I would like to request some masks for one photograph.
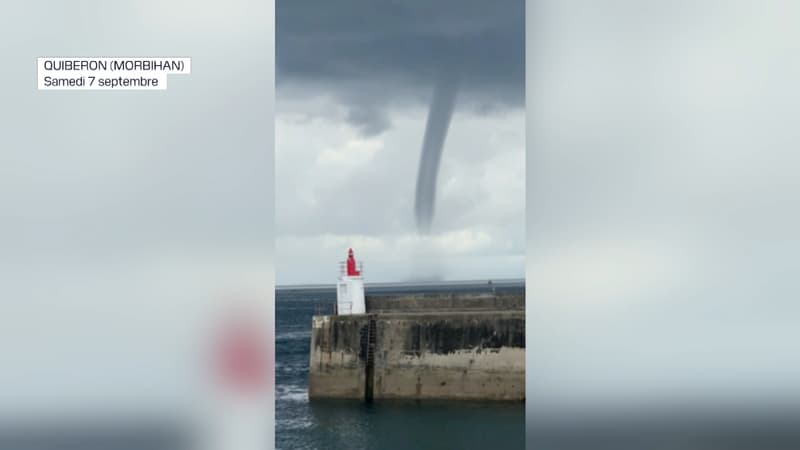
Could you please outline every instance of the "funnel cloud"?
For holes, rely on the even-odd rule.
[[[430,106],[422,147],[416,188],[415,207],[415,215],[418,233],[423,234],[429,234],[435,210],[436,184],[441,157],[455,104],[459,82],[457,74],[453,71],[444,70],[440,76],[435,86]]]
[[[335,274],[330,264],[343,258],[342,250],[352,246],[366,263],[368,282],[381,282],[518,278],[524,277],[525,131],[525,0],[405,0],[401,2],[378,2],[367,0],[341,0],[334,2],[280,0],[275,3],[276,81],[276,259],[276,280],[279,285],[330,283]]]

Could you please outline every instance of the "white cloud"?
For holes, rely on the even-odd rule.
[[[326,147],[319,153],[315,162],[318,166],[322,166],[330,170],[348,173],[351,168],[369,164],[377,152],[383,148],[383,141],[380,137],[367,138],[360,136],[353,136],[339,147]]]
[[[343,258],[345,248],[353,246],[368,267],[370,281],[398,281],[419,276],[437,276],[451,279],[523,277],[524,269],[520,258],[524,251],[524,112],[518,109],[500,110],[485,116],[466,111],[456,112],[451,125],[441,164],[437,207],[432,237],[417,237],[413,217],[414,192],[427,111],[423,105],[395,105],[385,111],[393,125],[378,135],[365,137],[358,127],[348,122],[345,109],[327,95],[280,98],[277,122],[277,185],[278,269],[279,284],[328,282],[336,263]],[[487,271],[476,271],[480,263],[469,263],[487,254],[504,255]],[[416,275],[421,259],[431,267]]]

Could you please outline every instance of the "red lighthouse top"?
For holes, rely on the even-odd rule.
[[[361,272],[356,269],[356,263],[353,251],[351,247],[348,251],[347,268],[347,276],[359,276]]]

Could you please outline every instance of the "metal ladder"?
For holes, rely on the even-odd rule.
[[[367,334],[367,341],[366,364],[365,373],[366,377],[365,382],[365,394],[364,396],[365,402],[369,403],[373,402],[374,381],[374,374],[376,338],[376,320],[370,316]]]

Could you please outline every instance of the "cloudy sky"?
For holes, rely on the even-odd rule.
[[[516,278],[524,277],[524,163],[525,159],[524,104],[524,4],[523,0],[483,1],[471,0],[379,2],[356,0],[334,2],[281,0],[276,5],[276,62],[277,66],[276,163],[277,283],[333,283],[339,262],[350,245],[364,261],[367,281],[402,281],[425,278],[458,280],[465,279]],[[421,147],[434,82],[444,69],[460,73],[460,86],[439,172],[436,212],[430,236],[418,236],[414,218],[414,194]]]

